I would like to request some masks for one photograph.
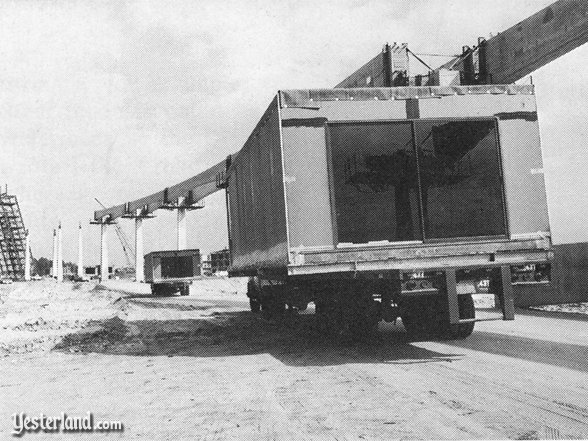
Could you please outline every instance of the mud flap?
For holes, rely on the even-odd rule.
[[[511,276],[511,270],[510,266],[502,266],[500,269],[500,280],[499,293],[500,301],[504,320],[514,320],[514,299],[512,283]]]
[[[445,282],[448,305],[449,315],[449,321],[451,325],[456,325],[460,323],[459,304],[458,299],[456,277],[456,273],[455,269],[448,269],[444,271],[445,275]]]

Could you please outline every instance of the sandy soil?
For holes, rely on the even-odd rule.
[[[382,324],[377,335],[346,344],[325,338],[314,331],[311,314],[299,316],[282,325],[248,312],[244,281],[220,279],[195,284],[189,297],[153,298],[145,286],[112,281],[105,287],[54,284],[51,280],[33,284],[16,284],[0,292],[0,325],[3,329],[0,388],[0,429],[6,437],[11,429],[10,415],[15,412],[82,415],[91,410],[96,418],[123,421],[125,429],[123,433],[85,434],[85,438],[198,439],[538,439],[588,438],[588,317],[519,310],[515,322],[483,322],[469,339],[462,341],[409,341],[401,325]],[[71,434],[53,433],[49,439],[73,439]],[[24,436],[45,438],[42,434],[28,434]]]

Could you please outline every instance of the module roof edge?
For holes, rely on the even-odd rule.
[[[522,85],[510,84],[508,85],[481,85],[459,86],[413,86],[386,88],[337,88],[280,90],[281,103],[282,107],[302,105],[308,105],[313,102],[330,101],[350,101],[399,100],[429,98],[437,98],[457,95],[461,96],[490,94],[495,95],[505,94],[510,95],[534,95],[534,85]]]

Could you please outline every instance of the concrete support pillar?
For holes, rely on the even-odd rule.
[[[101,253],[100,264],[100,272],[101,270],[100,279],[101,282],[108,280],[108,259],[107,236],[107,231],[108,223],[101,223],[101,245],[100,249]]]
[[[186,215],[187,209],[181,206],[184,202],[184,198],[178,198],[178,204],[179,208],[177,210],[177,249],[182,250],[187,249],[187,228]]]
[[[51,275],[53,278],[57,278],[57,234],[55,228],[53,231],[53,247],[52,264]]]
[[[143,218],[138,215],[135,219],[135,267],[136,275],[135,280],[138,282],[144,282],[144,266],[143,243]]]
[[[83,250],[83,246],[82,227],[81,222],[79,226],[78,243],[78,262],[77,275],[80,279],[84,277]]]
[[[31,264],[30,241],[30,235],[29,231],[26,232],[25,249],[25,256],[24,277],[25,281],[30,281],[31,279]]]
[[[60,224],[58,228],[57,237],[57,282],[63,282],[63,261],[62,238],[62,229]]]

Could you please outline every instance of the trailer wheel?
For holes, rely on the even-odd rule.
[[[331,299],[323,299],[315,301],[315,315],[314,319],[315,323],[315,327],[318,333],[323,335],[336,336],[342,333],[343,327],[343,321],[341,315],[341,309],[339,304]]]
[[[449,325],[446,330],[445,336],[451,339],[465,339],[473,333],[475,322],[468,323]],[[459,315],[460,319],[475,319],[475,308],[472,294],[468,295],[458,295]]]
[[[439,319],[440,315],[437,296],[423,296],[403,300],[401,305],[400,314],[402,322],[408,334],[413,338],[424,338],[433,336],[437,337],[439,333]]]
[[[286,307],[285,303],[272,296],[264,297],[263,303],[261,305],[265,315],[268,319],[277,320],[282,320],[284,316]]]

